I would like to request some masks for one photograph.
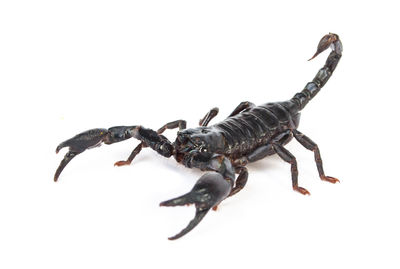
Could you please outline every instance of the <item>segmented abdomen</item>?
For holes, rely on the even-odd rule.
[[[249,153],[258,147],[267,143],[270,139],[275,137],[290,128],[297,128],[299,117],[297,105],[293,102],[287,101],[285,102],[269,103],[248,109],[234,116],[228,118],[221,122],[214,125],[213,127],[223,135],[227,143],[227,147],[223,153],[234,158],[240,157]]]

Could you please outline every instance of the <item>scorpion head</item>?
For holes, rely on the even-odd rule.
[[[187,129],[178,132],[177,138],[175,142],[175,157],[180,163],[184,158],[190,151],[192,155],[194,151],[203,154],[217,153],[223,149],[225,145],[225,141],[222,135],[217,131],[212,129],[212,127],[200,127],[202,128],[191,129]]]

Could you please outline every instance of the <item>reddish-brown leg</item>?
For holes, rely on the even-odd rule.
[[[245,184],[247,183],[248,175],[248,171],[246,167],[236,167],[235,169],[237,174],[238,172],[239,174],[235,182],[235,186],[234,187],[231,191],[229,195],[230,196],[231,196],[237,193],[244,188]]]
[[[144,144],[142,141],[132,152],[128,158],[127,160],[123,161],[119,161],[114,164],[114,166],[117,166],[130,165],[132,161],[141,150],[143,148]]]
[[[327,181],[334,184],[338,182],[340,183],[340,180],[336,178],[328,176],[321,176],[320,178],[322,179],[320,180]]]
[[[298,175],[297,162],[295,157],[286,149],[281,145],[277,143],[272,143],[273,147],[276,153],[285,161],[291,164],[292,185],[294,190],[304,195],[310,195],[309,191],[302,187],[298,186]]]
[[[334,184],[335,183],[340,182],[339,180],[333,177],[327,176],[324,173],[322,161],[319,149],[317,145],[309,138],[297,130],[293,130],[293,134],[297,141],[301,144],[307,149],[313,151],[314,153],[315,160],[319,174],[321,180],[329,182]]]

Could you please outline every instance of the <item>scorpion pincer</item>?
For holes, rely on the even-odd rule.
[[[239,192],[246,184],[248,177],[247,164],[271,155],[276,154],[283,160],[291,165],[292,188],[302,194],[310,194],[306,189],[298,185],[298,174],[296,158],[284,147],[293,137],[308,150],[313,151],[319,175],[322,180],[335,183],[340,181],[335,178],[326,176],[324,172],[319,148],[310,138],[298,131],[300,112],[328,81],[336,67],[342,55],[342,45],[337,34],[329,33],[320,40],[315,54],[310,60],[328,48],[332,48],[324,66],[320,69],[312,81],[308,83],[302,91],[297,93],[288,101],[268,103],[257,106],[249,102],[241,102],[224,121],[208,127],[209,122],[218,114],[218,108],[211,109],[200,122],[200,127],[187,129],[185,120],[178,120],[166,124],[156,131],[139,125],[131,126],[118,126],[107,129],[92,129],[77,135],[61,143],[56,150],[57,154],[63,147],[70,147],[55,173],[54,181],[57,181],[63,169],[74,157],[88,149],[98,146],[102,143],[113,144],[133,137],[139,140],[140,144],[133,150],[127,160],[116,162],[115,166],[129,165],[138,153],[145,147],[149,147],[161,155],[168,158],[174,156],[177,162],[189,168],[198,168],[203,171],[207,171],[187,194],[161,203],[160,206],[173,206],[194,204],[196,209],[195,217],[182,232],[168,239],[178,239],[193,229],[204,217],[208,212],[226,198]],[[165,130],[179,128],[175,142],[171,142],[162,134]]]

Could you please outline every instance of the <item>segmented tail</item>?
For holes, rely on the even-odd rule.
[[[296,104],[301,111],[306,105],[320,90],[324,86],[331,76],[337,65],[342,55],[342,45],[337,34],[329,33],[323,37],[320,41],[316,52],[310,60],[314,59],[318,55],[325,50],[330,47],[332,48],[332,52],[329,55],[323,68],[320,69],[314,79],[306,85],[304,89],[300,92],[295,94],[291,101]]]

